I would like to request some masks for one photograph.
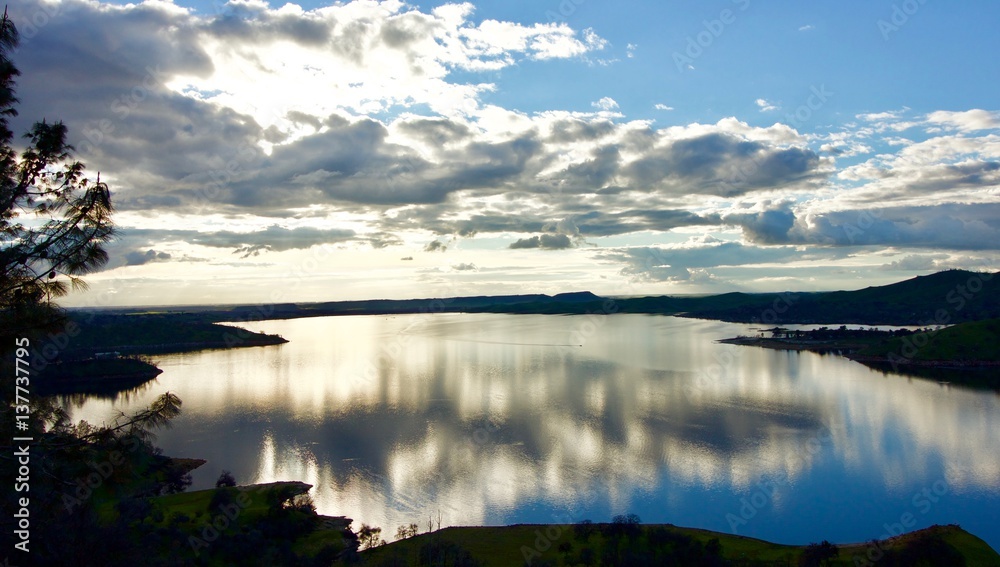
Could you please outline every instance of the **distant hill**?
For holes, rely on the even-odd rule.
[[[741,565],[752,566],[775,565],[818,565],[839,566],[872,565],[868,558],[877,557],[877,565],[964,565],[979,567],[1000,567],[1000,556],[984,541],[956,525],[937,525],[877,541],[836,546],[823,542],[832,553],[820,555],[822,544],[804,546],[784,545],[732,534],[671,525],[584,522],[573,525],[520,525],[481,527],[453,527],[402,539],[361,552],[362,557],[372,565],[476,565],[484,567],[504,567],[512,565]]]
[[[739,322],[843,324],[888,325],[941,325],[1000,317],[1000,274],[979,273],[961,270],[949,270],[884,286],[870,287],[859,290],[816,293],[762,294],[743,294],[738,298],[727,298],[722,304],[696,307],[685,312],[686,316]],[[727,296],[715,296],[720,300]]]
[[[616,298],[600,297],[588,291],[561,293],[556,295],[534,294],[499,296],[478,296],[397,300],[386,299],[210,308],[172,309],[163,315],[181,316],[188,322],[245,321],[339,315],[362,315],[434,313],[602,314],[625,313],[659,314],[771,325],[799,323],[810,324],[910,325],[921,326],[950,324],[1000,317],[1000,273],[995,274],[950,270],[893,284],[852,291],[817,292],[749,293],[734,292],[711,296],[659,296]],[[137,309],[128,309],[120,312],[138,315]]]
[[[982,321],[967,322],[927,333],[921,333],[906,337],[890,339],[861,351],[857,354],[864,356],[887,357],[891,355],[918,362],[944,362],[967,363],[1000,362],[1000,319],[991,319]]]

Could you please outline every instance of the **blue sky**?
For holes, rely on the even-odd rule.
[[[599,1],[446,3],[352,2],[281,5],[254,1],[119,4],[28,0],[10,6],[25,39],[15,59],[22,71],[20,129],[42,116],[67,121],[81,160],[113,184],[122,234],[107,270],[91,276],[93,291],[70,298],[81,305],[292,301],[578,290],[622,294],[857,288],[948,268],[995,269],[1000,237],[1000,113],[997,106],[1000,11],[991,2],[763,2],[759,0],[608,2]]]

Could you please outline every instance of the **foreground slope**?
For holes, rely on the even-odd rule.
[[[908,363],[970,365],[989,363],[1000,363],[1000,318],[962,323],[953,326],[921,333],[906,337],[892,338],[859,351],[860,357],[874,357],[883,359],[887,362]]]
[[[554,567],[573,565],[658,565],[662,564],[725,565],[809,565],[804,556],[816,553],[819,546],[801,546],[781,545],[747,537],[669,525],[643,525],[630,528],[614,524],[592,524],[581,530],[581,524],[573,525],[519,525],[500,527],[463,527],[449,528],[384,545],[362,553],[365,565],[457,565],[491,567],[525,565]],[[838,546],[837,555],[826,565],[914,565],[914,557],[932,559],[924,565],[1000,567],[1000,555],[982,540],[954,525],[932,527],[885,540]]]

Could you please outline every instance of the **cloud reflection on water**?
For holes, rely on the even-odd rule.
[[[907,499],[914,490],[943,476],[973,515],[982,492],[996,504],[1000,487],[1000,398],[993,394],[884,375],[842,358],[716,344],[712,340],[745,331],[745,326],[663,317],[624,315],[606,317],[581,347],[550,346],[579,343],[579,316],[434,315],[350,317],[257,323],[249,327],[282,334],[292,342],[283,346],[163,357],[160,389],[132,402],[137,405],[169,388],[184,399],[184,415],[159,440],[166,453],[211,459],[196,475],[196,486],[209,486],[222,468],[232,469],[243,483],[295,479],[313,484],[318,510],[394,530],[397,525],[442,518],[442,526],[547,521],[558,511],[605,521],[611,514],[634,511],[644,519],[726,530],[723,516],[763,479],[785,479],[754,529],[772,535],[792,516],[847,498]],[[690,385],[719,359],[733,361],[692,396]],[[106,411],[106,403],[95,401],[74,413],[78,418]],[[878,528],[881,517],[865,517],[841,527],[847,534],[868,522]],[[843,493],[826,497],[832,485]],[[860,514],[868,504],[854,501]]]

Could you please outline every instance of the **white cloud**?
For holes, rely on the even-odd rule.
[[[492,253],[530,255],[553,249],[539,272],[595,244],[618,247],[625,238],[657,243],[690,241],[697,248],[720,243],[696,235],[708,230],[763,247],[777,245],[846,247],[873,246],[979,248],[997,245],[995,201],[1000,182],[1000,118],[994,110],[942,111],[916,115],[908,108],[857,115],[857,123],[805,135],[779,120],[766,128],[732,116],[710,123],[676,121],[667,126],[626,117],[613,97],[600,98],[586,112],[558,110],[531,113],[484,102],[484,94],[515,86],[487,72],[567,57],[582,65],[608,44],[592,30],[576,31],[568,25],[476,21],[472,4],[448,4],[426,12],[399,2],[347,2],[316,10],[243,3],[241,17],[196,14],[160,3],[111,7],[77,0],[62,0],[73,7],[73,18],[53,19],[18,56],[30,72],[19,78],[22,117],[12,117],[14,130],[58,107],[83,160],[112,184],[123,228],[142,227],[118,256],[140,271],[217,253],[227,258],[233,249],[284,257],[327,244],[371,257],[383,250],[394,267],[423,248],[449,255],[442,268],[472,265],[480,257],[460,255],[469,240]],[[861,214],[891,202],[896,208],[852,242],[846,230]],[[692,279],[709,268],[685,251],[685,266],[660,275]],[[146,82],[142,100],[122,114],[110,110],[111,104]],[[701,251],[719,263],[742,250],[728,247]],[[94,126],[110,119],[115,131],[94,144]],[[762,97],[754,102],[762,112],[778,110],[778,105]],[[169,232],[164,219],[195,232]],[[669,112],[673,107],[658,102],[652,108]]]
[[[799,26],[798,31],[802,32],[809,31],[815,29],[815,26],[814,26],[810,24],[807,25]]]
[[[934,124],[938,124],[965,132],[970,132],[979,130],[1000,129],[1000,112],[995,112],[979,109],[975,109],[961,112],[941,111],[930,113],[927,117],[928,122]]]
[[[778,110],[779,107],[763,98],[756,99],[755,104],[760,108],[760,112],[768,112]]]
[[[609,97],[604,97],[599,100],[595,102],[591,103],[591,106],[598,109],[606,111],[611,111],[619,108],[618,104],[613,98]]]

